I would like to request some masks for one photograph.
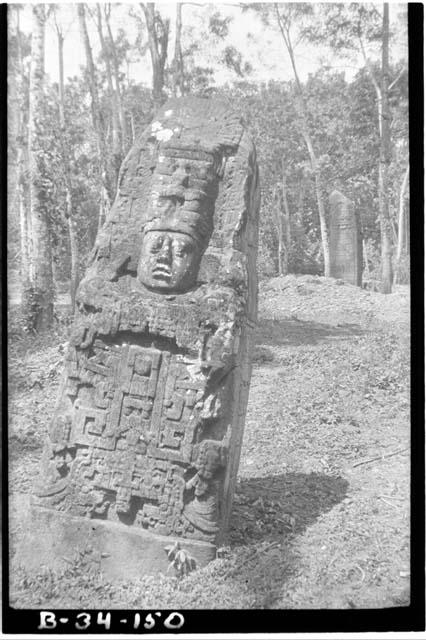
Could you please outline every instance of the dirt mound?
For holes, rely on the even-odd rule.
[[[363,328],[370,328],[386,325],[406,325],[409,318],[410,295],[408,286],[402,285],[397,286],[394,293],[387,295],[363,289],[346,283],[342,280],[310,275],[289,275],[277,277],[261,282],[259,287],[260,299],[260,315],[271,317],[287,317],[303,320],[317,320],[321,317],[321,323],[336,326],[348,324],[356,324]]]

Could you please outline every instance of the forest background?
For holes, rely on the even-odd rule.
[[[114,199],[120,165],[138,134],[151,122],[156,110],[170,95],[224,96],[244,119],[255,140],[261,174],[260,242],[258,268],[261,278],[291,273],[329,275],[328,196],[336,188],[353,201],[363,230],[364,285],[390,294],[394,284],[409,282],[409,193],[407,7],[401,4],[228,3],[228,4],[181,3],[8,5],[8,258],[10,282],[20,291],[23,304],[23,329],[40,331],[53,326],[55,298],[69,292],[72,302],[98,231]]]

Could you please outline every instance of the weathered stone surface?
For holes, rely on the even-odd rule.
[[[77,293],[77,311],[66,358],[64,380],[50,430],[33,502],[39,525],[50,532],[52,557],[59,558],[67,546],[69,554],[87,544],[112,552],[121,545],[138,560],[136,572],[163,570],[167,563],[163,542],[181,540],[200,564],[212,558],[215,545],[221,545],[228,523],[239,459],[251,371],[249,357],[250,341],[257,311],[256,251],[259,200],[258,177],[254,146],[239,119],[225,103],[188,97],[169,101],[131,149],[122,166],[116,199],[106,222],[98,234],[89,267]],[[118,560],[103,563],[118,569],[123,553],[116,551]]]
[[[362,286],[362,243],[359,220],[355,212],[353,203],[336,189],[329,197],[330,209],[330,272],[332,277],[339,278],[351,284],[358,286]]]
[[[171,540],[164,536],[152,534],[139,527],[130,527],[118,522],[69,516],[68,514],[40,507],[31,507],[24,517],[25,533],[25,544],[21,546],[18,555],[19,564],[24,564],[27,570],[34,570],[43,565],[60,572],[78,564],[88,572],[102,573],[110,579],[135,579],[143,574],[160,571],[167,573],[169,561],[164,550]],[[216,548],[214,544],[181,538],[179,543],[189,556],[196,558],[198,566],[202,566],[215,558]],[[11,566],[13,571],[14,563],[13,559]],[[41,530],[44,535],[38,535]]]

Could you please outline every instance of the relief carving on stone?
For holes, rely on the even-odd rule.
[[[114,521],[162,535],[198,539],[220,544],[228,520],[239,457],[250,377],[249,344],[257,310],[256,254],[259,199],[258,176],[254,146],[238,118],[223,101],[186,98],[170,100],[132,147],[121,169],[116,200],[98,235],[88,268],[77,293],[77,309],[66,358],[63,382],[44,453],[35,495],[35,504],[76,516]]]

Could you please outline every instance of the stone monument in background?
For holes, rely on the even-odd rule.
[[[358,216],[356,215],[353,202],[351,201],[340,192],[336,190],[331,193],[329,198],[330,210],[330,275],[335,278],[339,278],[351,284],[362,287],[362,243],[360,227]]]
[[[238,467],[251,372],[250,342],[257,312],[256,265],[259,199],[258,172],[254,147],[239,118],[223,101],[187,97],[168,101],[133,146],[121,167],[116,201],[97,237],[90,262],[77,294],[77,310],[66,358],[64,379],[46,445],[31,510],[32,529],[21,549],[27,565],[44,564],[56,568],[83,556],[107,575],[127,578],[168,568],[171,545],[181,549],[200,566],[213,559],[227,528]]]

